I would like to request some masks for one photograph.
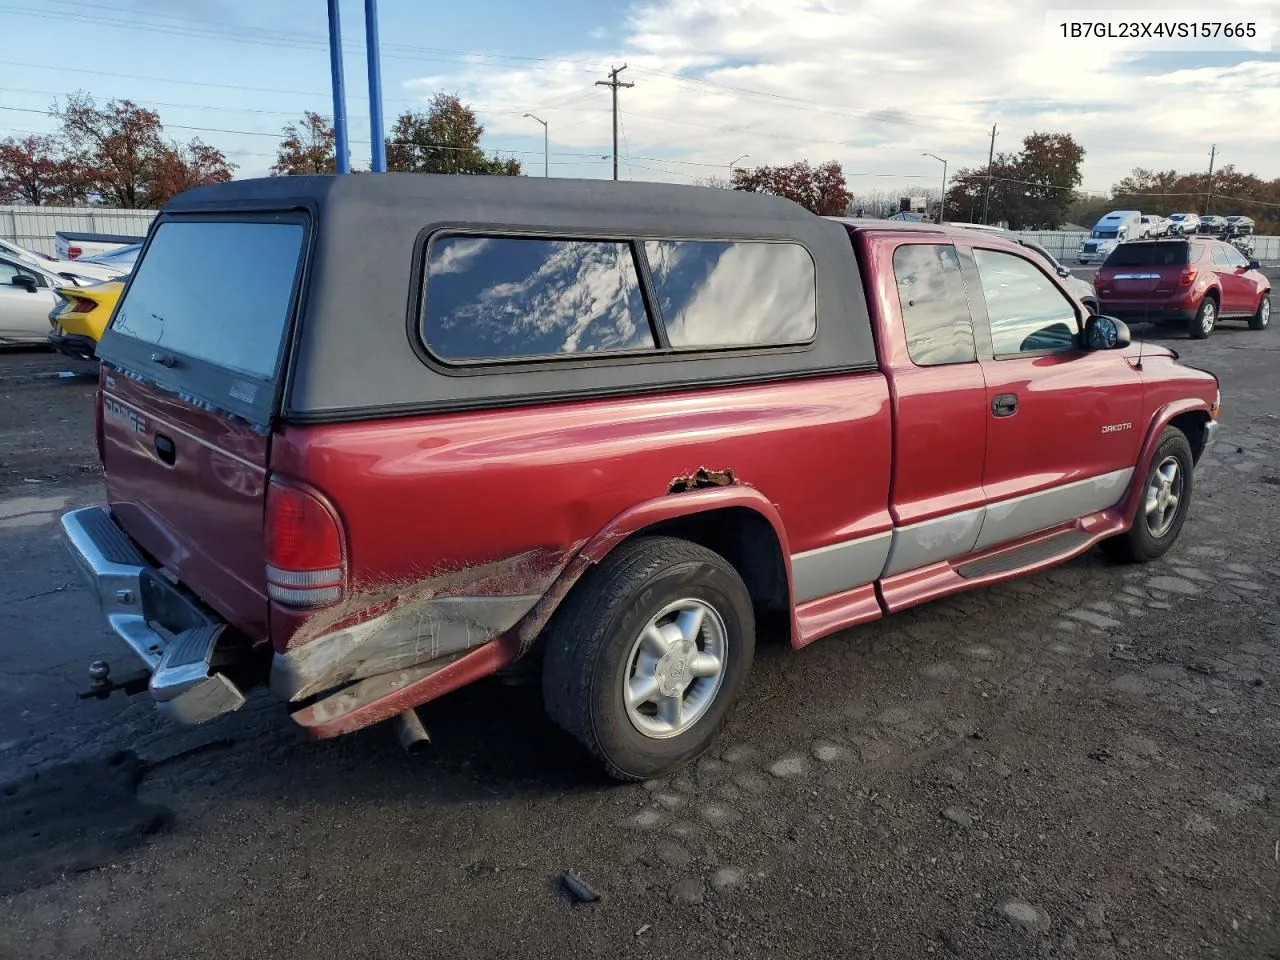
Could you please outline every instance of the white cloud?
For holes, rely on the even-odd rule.
[[[904,183],[911,174],[932,185],[938,166],[922,150],[949,158],[951,170],[984,164],[991,124],[999,124],[997,151],[1014,151],[1032,130],[1070,131],[1086,148],[1085,187],[1104,188],[1136,166],[1190,170],[1205,166],[1210,143],[1218,143],[1219,161],[1268,177],[1280,176],[1280,160],[1274,152],[1274,118],[1280,115],[1280,62],[1274,53],[1250,54],[1244,63],[1222,55],[1106,53],[1095,44],[1055,41],[1046,25],[1046,10],[1109,6],[1094,0],[976,0],[959,6],[912,0],[653,0],[633,6],[613,48],[555,51],[562,61],[514,68],[479,59],[456,73],[412,84],[414,91],[455,90],[477,105],[491,143],[532,135],[523,113],[533,109],[549,121],[555,173],[608,175],[608,163],[567,165],[573,153],[599,153],[610,137],[608,90],[595,86],[610,64],[630,64],[622,78],[636,85],[621,91],[624,173],[639,178],[680,180],[728,173],[729,162],[746,152],[751,164],[838,159],[849,174],[881,174],[888,178],[849,177],[855,190]],[[1266,2],[1253,0],[1231,8],[1264,11]]]

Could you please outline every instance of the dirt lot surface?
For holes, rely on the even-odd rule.
[[[537,686],[482,682],[421,710],[434,742],[425,754],[407,757],[384,728],[317,745],[302,741],[270,695],[256,694],[239,714],[194,730],[168,726],[144,700],[77,701],[95,656],[126,662],[58,543],[59,512],[101,498],[91,439],[91,385],[35,375],[65,368],[42,354],[0,355],[0,751],[0,940],[2,958],[634,957],[1280,958],[1280,349],[1280,332],[1254,333],[1227,323],[1207,343],[1154,334],[1223,379],[1224,433],[1196,476],[1195,503],[1179,546],[1165,560],[1143,568],[1112,567],[1094,554],[1051,572],[950,599],[821,641],[799,654],[766,642],[742,704],[715,753],[672,779],[628,787],[608,784],[542,715]],[[571,903],[558,878],[572,870],[601,893],[598,903]]]

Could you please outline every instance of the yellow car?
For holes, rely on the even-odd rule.
[[[125,285],[122,279],[82,287],[71,286],[55,289],[58,303],[48,317],[52,328],[48,338],[50,345],[56,350],[75,359],[89,361],[95,360],[96,348]]]

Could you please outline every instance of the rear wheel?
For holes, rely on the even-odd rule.
[[[664,775],[698,757],[710,747],[724,725],[751,669],[756,629],[750,594],[738,573],[723,557],[695,543],[670,537],[642,537],[618,546],[596,569],[591,569],[549,623],[543,671],[544,702],[550,718],[591,751],[611,776],[621,780],[640,780]]]
[[[1264,294],[1260,300],[1258,307],[1254,315],[1249,322],[1250,328],[1254,330],[1264,330],[1268,328],[1271,308],[1269,294]]]
[[[1211,335],[1216,325],[1218,314],[1217,303],[1214,298],[1206,296],[1202,301],[1198,311],[1190,325],[1190,337],[1197,339],[1206,339]]]
[[[1124,563],[1147,562],[1158,558],[1168,551],[1176,542],[1186,518],[1192,494],[1194,462],[1190,446],[1185,435],[1175,427],[1168,427],[1162,434],[1151,461],[1136,515],[1130,530],[1123,534],[1102,542],[1101,549],[1110,559]]]

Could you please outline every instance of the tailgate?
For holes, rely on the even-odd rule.
[[[163,217],[151,237],[98,350],[102,363],[102,454],[110,509],[121,527],[172,577],[254,640],[267,639],[268,610],[265,577],[264,515],[271,419],[298,286],[307,225],[299,215],[237,218]]]

